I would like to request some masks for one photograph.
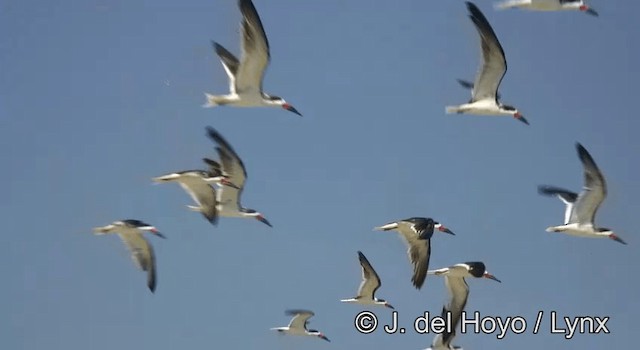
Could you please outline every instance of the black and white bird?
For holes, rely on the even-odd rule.
[[[156,270],[155,257],[153,249],[149,242],[143,236],[144,231],[150,232],[158,237],[165,238],[155,227],[139,220],[129,219],[116,221],[111,224],[100,227],[94,227],[93,232],[97,235],[101,235],[106,234],[117,233],[129,250],[134,263],[142,270],[147,272],[147,284],[149,289],[154,293],[156,286]]]
[[[293,316],[288,326],[284,327],[276,327],[271,329],[279,332],[285,334],[301,336],[314,336],[330,342],[330,340],[322,333],[316,330],[311,329],[307,329],[308,319],[315,315],[312,311],[300,309],[293,309],[291,310],[286,310],[285,313],[288,316]]]
[[[463,349],[460,347],[452,346],[452,342],[456,334],[456,331],[466,304],[469,293],[469,288],[464,277],[487,278],[498,282],[502,282],[487,271],[484,263],[480,262],[467,262],[465,263],[457,264],[450,267],[433,270],[428,271],[428,274],[445,276],[445,284],[449,293],[449,302],[443,308],[441,316],[445,319],[451,318],[451,332],[446,331],[434,337],[430,350],[444,350]]]
[[[365,305],[380,305],[391,309],[395,308],[385,300],[376,298],[375,294],[381,285],[381,281],[377,273],[363,253],[359,251],[358,252],[359,261],[362,269],[362,281],[359,287],[357,296],[349,299],[343,299],[341,302],[353,303]]]
[[[606,197],[607,193],[607,187],[605,179],[602,173],[589,153],[580,143],[576,143],[576,147],[578,155],[583,165],[584,171],[584,184],[582,192],[579,195],[568,190],[557,187],[544,185],[537,187],[540,194],[551,196],[557,196],[566,204],[564,223],[563,225],[548,227],[546,232],[561,232],[580,237],[603,238],[609,238],[623,244],[627,244],[620,238],[610,228],[601,228],[595,226],[595,216],[599,207]]]
[[[457,106],[447,106],[445,110],[447,114],[460,113],[477,115],[498,116],[511,116],[528,125],[529,123],[515,107],[500,103],[498,93],[500,84],[507,70],[507,64],[504,51],[492,27],[486,18],[476,5],[470,2],[465,2],[470,13],[469,16],[474,24],[479,34],[481,45],[482,60],[480,69],[472,86],[472,97],[468,103]]]
[[[589,6],[582,0],[509,0],[501,2],[495,4],[495,8],[500,10],[504,9],[517,8],[536,11],[562,11],[566,10],[581,11],[598,18],[598,13]]]
[[[200,213],[212,224],[217,224],[218,216],[218,206],[216,189],[210,184],[215,183],[238,188],[225,177],[220,175],[214,176],[210,171],[196,170],[188,170],[168,174],[152,178],[155,183],[172,182],[177,182],[191,197],[198,205],[197,206],[187,205],[189,209]]]
[[[410,218],[390,223],[374,228],[374,230],[385,231],[394,230],[400,233],[404,239],[408,247],[407,254],[414,268],[414,272],[411,280],[416,289],[420,289],[424,283],[426,277],[431,251],[430,241],[435,229],[453,235],[455,234],[444,226],[430,218],[416,217]]]
[[[296,114],[302,116],[295,108],[280,97],[264,93],[262,85],[264,74],[270,60],[269,43],[259,16],[251,0],[239,0],[238,4],[242,14],[241,29],[242,38],[241,43],[242,51],[240,60],[218,43],[212,42],[214,48],[229,78],[229,95],[213,95],[205,93],[207,102],[202,106],[209,107],[224,105],[240,107],[280,107]]]
[[[247,177],[246,169],[241,159],[232,147],[217,130],[211,127],[206,128],[208,137],[218,145],[216,149],[220,158],[223,173],[227,174],[229,180],[235,187],[223,185],[217,192],[217,203],[218,215],[224,217],[233,217],[254,218],[271,227],[270,222],[260,213],[255,210],[246,208],[241,205],[240,199]],[[210,159],[203,160],[211,166]]]

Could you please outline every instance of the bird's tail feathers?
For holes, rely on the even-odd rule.
[[[392,222],[394,223],[391,223],[380,226],[374,228],[375,231],[387,231],[395,229],[399,226],[398,225],[396,222]]]
[[[206,102],[201,106],[204,108],[210,108],[215,107],[219,105],[216,101],[217,100],[217,96],[206,93],[204,93],[206,100]]]
[[[494,9],[498,10],[502,10],[521,6],[522,4],[526,3],[526,1],[518,0],[506,0],[508,1],[503,1],[495,3],[494,4]]]
[[[200,212],[202,211],[201,207],[197,206],[189,205],[187,205],[187,208],[191,210],[191,211]]]
[[[445,109],[446,114],[452,114],[461,113],[461,111],[459,107],[457,106],[447,106]]]

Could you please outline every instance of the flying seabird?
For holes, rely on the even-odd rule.
[[[229,175],[229,181],[236,186],[234,187],[224,185],[218,191],[217,195],[218,209],[218,215],[224,217],[237,217],[254,218],[271,227],[273,227],[266,218],[260,213],[255,210],[246,208],[241,205],[240,198],[247,176],[246,169],[241,159],[232,147],[223,137],[218,131],[211,127],[206,127],[207,135],[218,145],[216,149],[219,155],[223,172]],[[210,165],[209,159],[204,159],[205,162]]]
[[[155,258],[153,248],[143,236],[143,231],[147,231],[161,238],[166,238],[153,226],[138,220],[129,219],[125,220],[115,221],[113,223],[102,227],[94,227],[93,232],[97,235],[101,235],[111,233],[117,233],[129,250],[135,264],[142,270],[147,272],[147,284],[149,289],[154,293],[156,286],[156,275]]]
[[[472,86],[472,97],[468,103],[457,106],[450,106],[446,107],[446,113],[450,114],[455,113],[461,113],[479,115],[504,116],[512,116],[517,119],[528,125],[529,123],[515,107],[503,104],[499,101],[498,90],[501,82],[507,70],[507,64],[503,49],[494,31],[486,18],[476,5],[470,2],[465,2],[470,13],[469,16],[473,22],[479,34],[481,41],[482,61],[480,69]]]
[[[342,302],[355,303],[365,305],[381,305],[393,309],[395,308],[385,300],[376,298],[375,294],[381,285],[381,281],[378,275],[368,260],[362,252],[358,251],[359,260],[362,270],[362,281],[359,287],[357,296],[353,298],[340,300]]]
[[[420,289],[424,283],[427,273],[431,250],[430,245],[430,240],[434,232],[434,229],[454,235],[448,228],[430,218],[414,217],[390,223],[374,228],[374,229],[383,231],[396,230],[402,235],[408,247],[407,253],[410,260],[414,267],[414,273],[411,280],[416,289]]]
[[[447,305],[443,307],[441,315],[444,319],[447,319],[447,313],[450,313],[451,323],[451,332],[446,331],[435,336],[430,349],[433,350],[445,350],[462,349],[461,347],[453,346],[451,344],[456,334],[456,330],[467,302],[469,292],[469,288],[464,277],[487,278],[498,282],[502,282],[486,271],[485,263],[479,262],[466,262],[449,267],[428,271],[428,274],[439,275],[443,275],[445,279],[445,284],[449,293],[450,299]]]
[[[611,229],[605,228],[599,228],[594,226],[596,213],[599,207],[606,197],[607,193],[607,188],[605,178],[588,152],[580,143],[576,143],[578,155],[583,165],[584,171],[584,186],[582,191],[579,195],[573,192],[558,187],[542,185],[538,187],[539,193],[545,195],[556,195],[566,204],[564,224],[559,226],[553,226],[546,229],[547,232],[561,232],[576,236],[584,237],[601,238],[607,237],[623,244],[627,244],[623,240],[616,235]]]
[[[243,18],[241,22],[242,46],[241,60],[237,59],[232,53],[216,42],[211,42],[229,78],[229,85],[230,93],[226,95],[213,95],[205,93],[207,101],[204,107],[212,107],[220,105],[229,105],[239,107],[258,107],[262,106],[283,108],[298,115],[302,116],[295,108],[280,97],[264,93],[262,86],[263,77],[270,60],[269,44],[259,16],[251,0],[239,0],[238,5],[241,11]]]
[[[582,0],[509,0],[494,4],[497,9],[521,8],[523,9],[537,11],[557,11],[568,10],[581,11],[593,16],[598,17],[598,13],[589,6]]]
[[[216,189],[209,183],[218,183],[229,186],[236,186],[222,176],[213,177],[210,172],[201,170],[188,170],[168,174],[153,178],[152,181],[157,183],[168,182],[178,182],[180,185],[191,197],[198,205],[196,206],[188,205],[187,207],[192,210],[200,213],[212,224],[217,224],[218,215]]]
[[[330,341],[325,335],[320,332],[316,330],[309,330],[306,328],[308,319],[314,315],[313,311],[298,309],[294,309],[290,310],[286,310],[285,313],[288,316],[293,316],[288,326],[284,327],[276,327],[271,329],[279,332],[285,334],[303,336],[315,336],[325,340]]]

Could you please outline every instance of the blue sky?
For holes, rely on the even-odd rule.
[[[338,302],[354,294],[361,278],[356,251],[363,251],[384,281],[378,296],[394,304],[405,327],[425,311],[439,312],[446,297],[443,279],[429,277],[421,291],[413,289],[404,244],[395,232],[372,232],[374,226],[413,216],[430,216],[454,229],[456,236],[435,234],[430,267],[437,268],[480,259],[503,283],[472,279],[467,311],[480,311],[483,316],[523,316],[529,323],[523,335],[461,334],[455,343],[469,349],[597,349],[632,346],[638,311],[637,255],[638,169],[636,154],[640,122],[633,108],[638,80],[637,1],[593,2],[600,18],[575,13],[494,12],[491,1],[476,2],[492,24],[506,52],[509,68],[501,89],[504,102],[518,107],[531,122],[530,128],[509,118],[444,115],[444,106],[468,101],[468,92],[457,85],[455,78],[473,79],[478,63],[478,39],[462,1],[320,1],[254,0],[271,43],[272,59],[264,84],[267,91],[285,98],[304,114],[303,118],[279,109],[202,108],[203,92],[220,93],[227,91],[226,74],[209,45],[212,38],[237,53],[239,12],[234,1],[2,1],[0,15],[0,153],[3,163],[4,194],[0,197],[1,236],[0,345],[3,349],[177,349],[233,348],[264,349],[422,349],[432,342],[433,334],[357,334],[352,318],[365,308]],[[153,186],[149,178],[171,171],[201,167],[200,158],[213,155],[213,146],[205,136],[206,124],[219,130],[243,158],[249,174],[242,204],[263,212],[275,228],[250,220],[223,218],[217,228],[184,207],[191,201],[178,185]],[[614,229],[629,245],[545,233],[545,227],[561,223],[564,208],[558,200],[537,195],[537,184],[551,184],[580,190],[583,173],[573,145],[577,140],[588,149],[608,179],[609,195],[597,218],[597,224]],[[146,290],[144,274],[136,270],[118,237],[93,235],[90,228],[124,218],[140,219],[156,225],[169,239],[150,238],[157,254],[158,286],[155,295]],[[549,332],[549,311],[566,316],[610,316],[609,335],[578,335],[570,340]],[[317,313],[310,323],[333,341],[276,336],[268,328],[287,324],[286,308],[309,308]],[[546,312],[539,334],[531,331],[538,311]],[[391,315],[387,309],[373,309],[383,321]]]

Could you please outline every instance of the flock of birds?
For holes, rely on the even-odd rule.
[[[175,172],[153,178],[156,183],[177,182],[191,197],[197,205],[188,205],[189,209],[200,213],[212,224],[217,224],[219,217],[253,218],[271,227],[269,222],[259,211],[242,207],[240,199],[247,177],[246,169],[241,159],[227,140],[214,128],[206,127],[207,135],[215,143],[219,161],[203,158],[207,170],[189,170]],[[373,230],[398,231],[408,246],[408,258],[413,266],[412,285],[421,290],[427,275],[443,276],[450,296],[449,302],[443,306],[442,317],[449,313],[452,320],[452,329],[436,335],[429,350],[462,349],[452,344],[470,290],[464,278],[471,277],[501,281],[488,272],[483,262],[466,262],[435,270],[428,270],[431,251],[431,239],[435,230],[454,235],[447,227],[431,218],[414,217],[376,226]],[[248,107],[278,107],[302,116],[295,108],[280,97],[265,93],[262,88],[264,72],[270,61],[269,43],[258,14],[251,0],[239,0],[238,4],[243,17],[241,22],[242,50],[240,60],[220,44],[211,42],[229,78],[229,94],[223,95],[206,94],[205,107],[223,106]],[[504,51],[488,20],[474,3],[466,2],[469,15],[480,37],[482,63],[474,83],[458,79],[460,84],[472,91],[470,101],[462,105],[446,107],[446,113],[460,113],[476,115],[511,116],[528,125],[527,119],[514,107],[500,103],[499,86],[507,70]],[[594,221],[597,210],[607,195],[605,179],[592,157],[582,145],[577,143],[576,148],[584,170],[584,186],[580,194],[554,186],[538,186],[539,194],[558,197],[566,206],[564,224],[547,228],[547,232],[560,232],[580,237],[609,238],[626,245],[612,230],[595,226]],[[147,272],[147,286],[154,293],[156,286],[156,272],[153,248],[143,236],[144,231],[165,238],[154,226],[139,220],[118,220],[107,226],[94,228],[95,234],[117,233],[129,249],[134,261],[140,269]],[[356,296],[340,302],[382,306],[393,309],[392,304],[374,296],[381,285],[380,278],[364,254],[357,251],[362,271],[362,280]],[[596,12],[580,0],[509,0],[495,5],[497,9],[516,8],[545,11],[578,10],[597,17]],[[318,337],[330,341],[322,332],[307,328],[308,319],[315,314],[310,310],[297,309],[285,311],[292,318],[288,326],[270,329],[286,334]]]

